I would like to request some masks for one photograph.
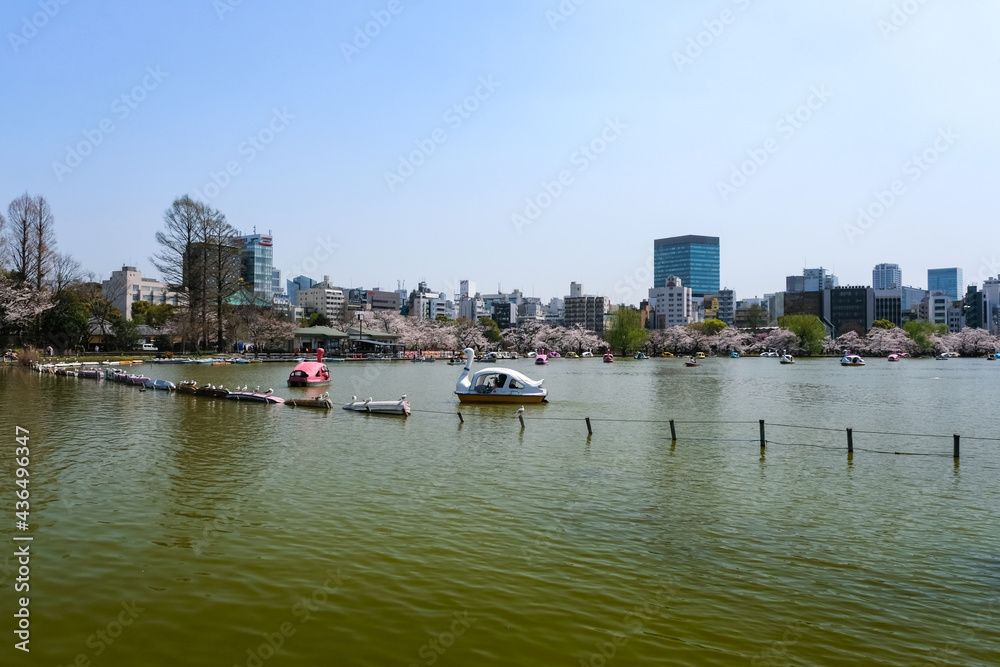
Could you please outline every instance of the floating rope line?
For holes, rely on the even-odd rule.
[[[786,446],[796,446],[817,448],[835,450],[843,451],[847,447],[832,445],[825,445],[805,443],[788,443],[770,440],[765,440],[768,445],[772,444]]]
[[[861,451],[869,453],[874,453],[890,455],[925,456],[951,458],[949,454],[931,453],[922,453],[880,450],[869,449],[867,448],[854,447],[855,452]],[[789,443],[767,440],[768,445],[775,444],[775,445],[808,447],[844,451],[845,447],[832,445],[822,445],[803,443]]]
[[[819,427],[800,425],[792,425],[768,422],[766,422],[768,426],[803,429],[838,432],[843,432],[844,429],[831,428],[827,427]],[[861,431],[855,431],[855,433],[859,433]]]

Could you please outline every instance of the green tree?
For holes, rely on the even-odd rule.
[[[80,297],[86,309],[88,317],[92,319],[103,340],[111,330],[113,322],[123,316],[120,310],[109,300],[104,298],[101,283],[91,282],[83,285],[80,291]]]
[[[914,343],[919,353],[927,353],[933,350],[934,344],[931,337],[936,333],[944,335],[949,332],[946,324],[934,324],[926,320],[914,320],[905,323],[903,328]]]
[[[693,330],[699,331],[709,336],[714,336],[727,327],[726,323],[717,319],[708,319],[703,322],[693,323],[687,326]]]
[[[890,329],[895,328],[896,325],[892,322],[888,320],[884,319],[876,320],[872,323],[872,328]]]
[[[649,332],[641,326],[641,319],[640,312],[636,309],[622,305],[611,314],[610,323],[605,338],[611,348],[620,350],[622,357],[644,347],[649,338]]]
[[[498,325],[491,317],[479,317],[479,323],[483,334],[489,343],[494,345],[502,341],[503,337]]]
[[[330,320],[325,315],[318,313],[311,313],[304,319],[304,327],[322,326],[327,327],[332,327]]]
[[[147,315],[152,307],[151,303],[144,301],[137,301],[132,304],[131,309],[132,319],[139,325],[143,325],[148,324],[147,319]]]
[[[799,314],[782,316],[778,320],[779,327],[792,332],[798,337],[800,346],[809,355],[819,355],[822,351],[823,343],[827,336],[826,330],[820,319],[814,315]]]
[[[453,320],[442,313],[440,313],[435,316],[435,321],[442,322],[452,322]]]
[[[177,306],[167,303],[161,304],[153,304],[148,310],[146,317],[148,325],[159,328],[165,325],[174,315],[177,310]]]
[[[769,314],[768,310],[760,305],[755,303],[748,308],[746,317],[749,328],[755,332],[766,325],[769,319]]]
[[[41,315],[41,339],[46,345],[51,345],[60,351],[70,348],[78,348],[86,344],[89,332],[88,313],[77,291],[73,289],[67,288],[56,293],[53,298],[53,307]]]
[[[133,321],[120,317],[112,323],[112,331],[115,343],[119,351],[125,351],[133,349],[139,340],[138,325]]]

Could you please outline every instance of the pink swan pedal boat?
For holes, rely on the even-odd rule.
[[[305,361],[297,364],[291,373],[287,381],[288,387],[299,387],[322,386],[330,383],[330,373],[328,367],[323,362],[324,349],[320,347],[317,351],[317,356],[316,361]]]

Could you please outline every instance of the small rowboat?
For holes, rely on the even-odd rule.
[[[691,358],[691,359],[685,362],[685,366],[688,367],[697,367],[701,365],[693,358]]]
[[[176,390],[180,393],[195,394],[197,389],[197,383],[194,381],[181,381],[177,386]]]
[[[310,407],[324,409],[333,409],[333,403],[329,398],[329,393],[327,392],[319,396],[304,398],[289,399],[285,401],[285,405],[300,407]]]
[[[397,401],[373,401],[370,397],[366,400],[362,401],[358,401],[356,396],[352,398],[352,402],[341,407],[345,410],[381,414],[387,414],[409,416],[411,411],[409,402],[406,399],[406,395],[404,395]]]

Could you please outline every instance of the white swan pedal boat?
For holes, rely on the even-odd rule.
[[[463,372],[456,384],[455,392],[461,403],[513,403],[522,404],[547,402],[547,390],[541,386],[544,380],[533,380],[515,370],[502,367],[489,367],[478,370],[470,376],[471,364],[476,355],[472,348],[465,348],[466,363]]]

